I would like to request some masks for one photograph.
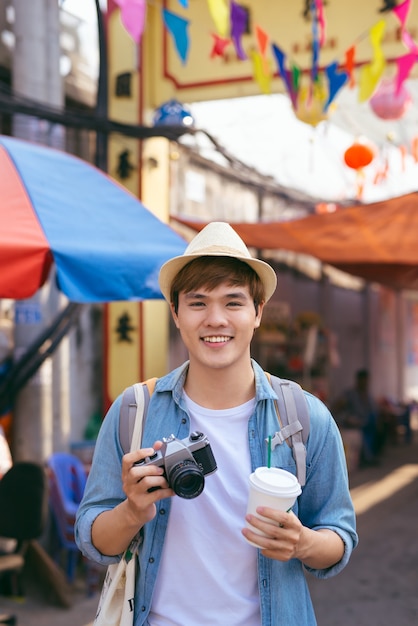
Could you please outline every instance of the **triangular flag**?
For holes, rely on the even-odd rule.
[[[348,75],[349,79],[349,85],[352,89],[355,85],[355,78],[354,74],[355,62],[355,54],[356,50],[354,45],[346,51],[345,56],[345,60],[344,67]]]
[[[188,31],[189,21],[174,13],[163,8],[163,19],[166,26],[173,38],[176,49],[183,64],[186,64],[189,48],[189,38]]]
[[[381,43],[386,25],[384,20],[382,20],[370,29],[369,34],[371,44],[373,48],[373,58],[370,63],[362,67],[360,74],[359,89],[359,101],[362,102],[368,100],[372,95],[376,88],[383,73],[386,63],[381,47]]]
[[[272,72],[266,72],[266,65],[265,60],[259,52],[252,50],[250,53],[253,65],[253,71],[254,77],[260,88],[263,93],[267,95],[271,93],[271,84]]]
[[[238,58],[244,61],[247,57],[242,47],[241,37],[245,33],[247,24],[247,13],[244,8],[236,3],[232,0],[231,3],[231,38],[233,42]]]
[[[320,46],[323,47],[325,43],[326,37],[326,23],[324,9],[322,0],[316,0],[317,11],[319,27],[320,30],[319,41]]]
[[[257,42],[258,46],[264,67],[264,74],[268,74],[271,73],[271,68],[269,63],[266,57],[267,46],[269,38],[266,32],[258,26],[255,27]]]
[[[398,70],[396,78],[396,95],[399,95],[402,85],[409,75],[411,71],[413,66],[417,60],[417,57],[415,53],[410,53],[396,59]]]
[[[293,89],[292,84],[290,73],[287,69],[286,71],[285,63],[286,55],[276,44],[272,44],[272,49],[278,66],[279,74],[284,82],[293,105],[296,103],[295,93]]]
[[[126,30],[135,42],[139,43],[144,30],[146,14],[146,0],[114,0],[121,10],[121,21]]]
[[[258,46],[260,52],[263,58],[265,57],[268,42],[269,38],[265,31],[258,26],[256,25],[255,29]]]
[[[223,38],[227,38],[230,33],[230,11],[228,3],[224,0],[208,0],[208,5],[211,16],[214,23],[217,31],[219,35]]]
[[[401,24],[402,28],[404,28],[409,12],[411,4],[411,0],[405,0],[403,3],[396,6],[392,9],[392,11],[399,20]]]
[[[325,68],[325,72],[327,76],[328,80],[328,98],[326,102],[324,107],[324,111],[326,111],[335,98],[339,90],[344,86],[348,79],[348,73],[344,71],[338,71],[338,62],[333,62]]]
[[[216,34],[212,34],[213,40],[214,38],[214,43],[210,55],[211,58],[217,57],[215,56],[223,57],[226,48],[232,41],[229,39],[222,38]]]

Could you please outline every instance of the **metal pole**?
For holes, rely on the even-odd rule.
[[[59,6],[57,0],[13,0],[15,15],[14,27],[15,43],[12,71],[12,86],[15,93],[63,109],[64,99],[63,85],[59,70],[60,50]],[[68,397],[65,370],[65,363],[61,363],[60,354],[66,351],[65,340],[57,355],[47,359],[17,397],[13,410],[13,454],[15,460],[27,460],[42,461],[52,452],[54,431],[54,410],[62,422],[68,422],[68,408],[62,406],[61,397]],[[31,299],[18,301],[15,305],[15,354],[18,359],[24,354],[55,316],[65,299],[57,290],[55,283],[53,279]],[[15,115],[13,119],[13,134],[18,137],[57,147],[63,147],[65,138],[62,127],[29,116]]]

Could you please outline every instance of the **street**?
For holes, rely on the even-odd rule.
[[[388,448],[383,457],[381,467],[359,470],[354,476],[352,482],[352,494],[358,515],[357,519],[359,538],[359,545],[353,553],[350,563],[342,573],[334,578],[323,581],[309,576],[309,583],[319,626],[412,626],[418,624],[418,545],[417,538],[418,500],[418,445],[416,440],[410,445],[402,444]],[[371,507],[367,509],[367,500],[371,503]]]

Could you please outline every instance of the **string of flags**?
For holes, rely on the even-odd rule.
[[[340,90],[346,85],[351,88],[357,85],[359,102],[363,102],[372,98],[384,74],[386,62],[382,47],[387,21],[381,18],[345,51],[343,61],[334,60],[321,70],[319,63],[320,52],[326,41],[327,25],[323,0],[309,0],[309,11],[312,25],[311,40],[311,64],[308,80],[300,68],[276,42],[271,41],[269,35],[260,25],[255,24],[252,34],[255,38],[255,43],[247,53],[243,44],[243,36],[247,31],[247,10],[234,0],[207,0],[208,8],[213,22],[212,43],[208,45],[209,58],[223,57],[227,48],[233,46],[237,59],[251,61],[253,76],[263,94],[270,94],[275,69],[282,80],[296,115],[301,120],[314,126],[327,117],[330,108]],[[418,46],[413,39],[406,26],[412,0],[406,0],[388,10],[399,22],[402,42],[407,52],[396,59],[396,75],[392,83],[393,99],[400,96],[404,84],[418,58]],[[164,25],[172,39],[176,51],[183,65],[187,64],[191,44],[190,35],[190,20],[175,12],[162,7],[161,14]],[[121,20],[126,30],[136,43],[140,42],[146,23],[147,0],[115,0],[121,11]],[[372,50],[372,59],[360,68],[357,83],[354,70],[356,63],[356,47],[367,37]],[[188,10],[188,0],[176,0],[183,9]]]

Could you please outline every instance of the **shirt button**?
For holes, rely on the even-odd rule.
[[[187,420],[185,419],[187,418],[182,418],[181,422],[184,424],[185,424]]]
[[[161,508],[159,512],[161,515],[165,515],[166,511],[166,510],[162,508],[162,510]]]
[[[144,606],[142,606],[141,609],[142,612],[145,612],[146,611],[146,607]]]
[[[154,563],[155,559],[152,557],[149,558],[149,563]]]

